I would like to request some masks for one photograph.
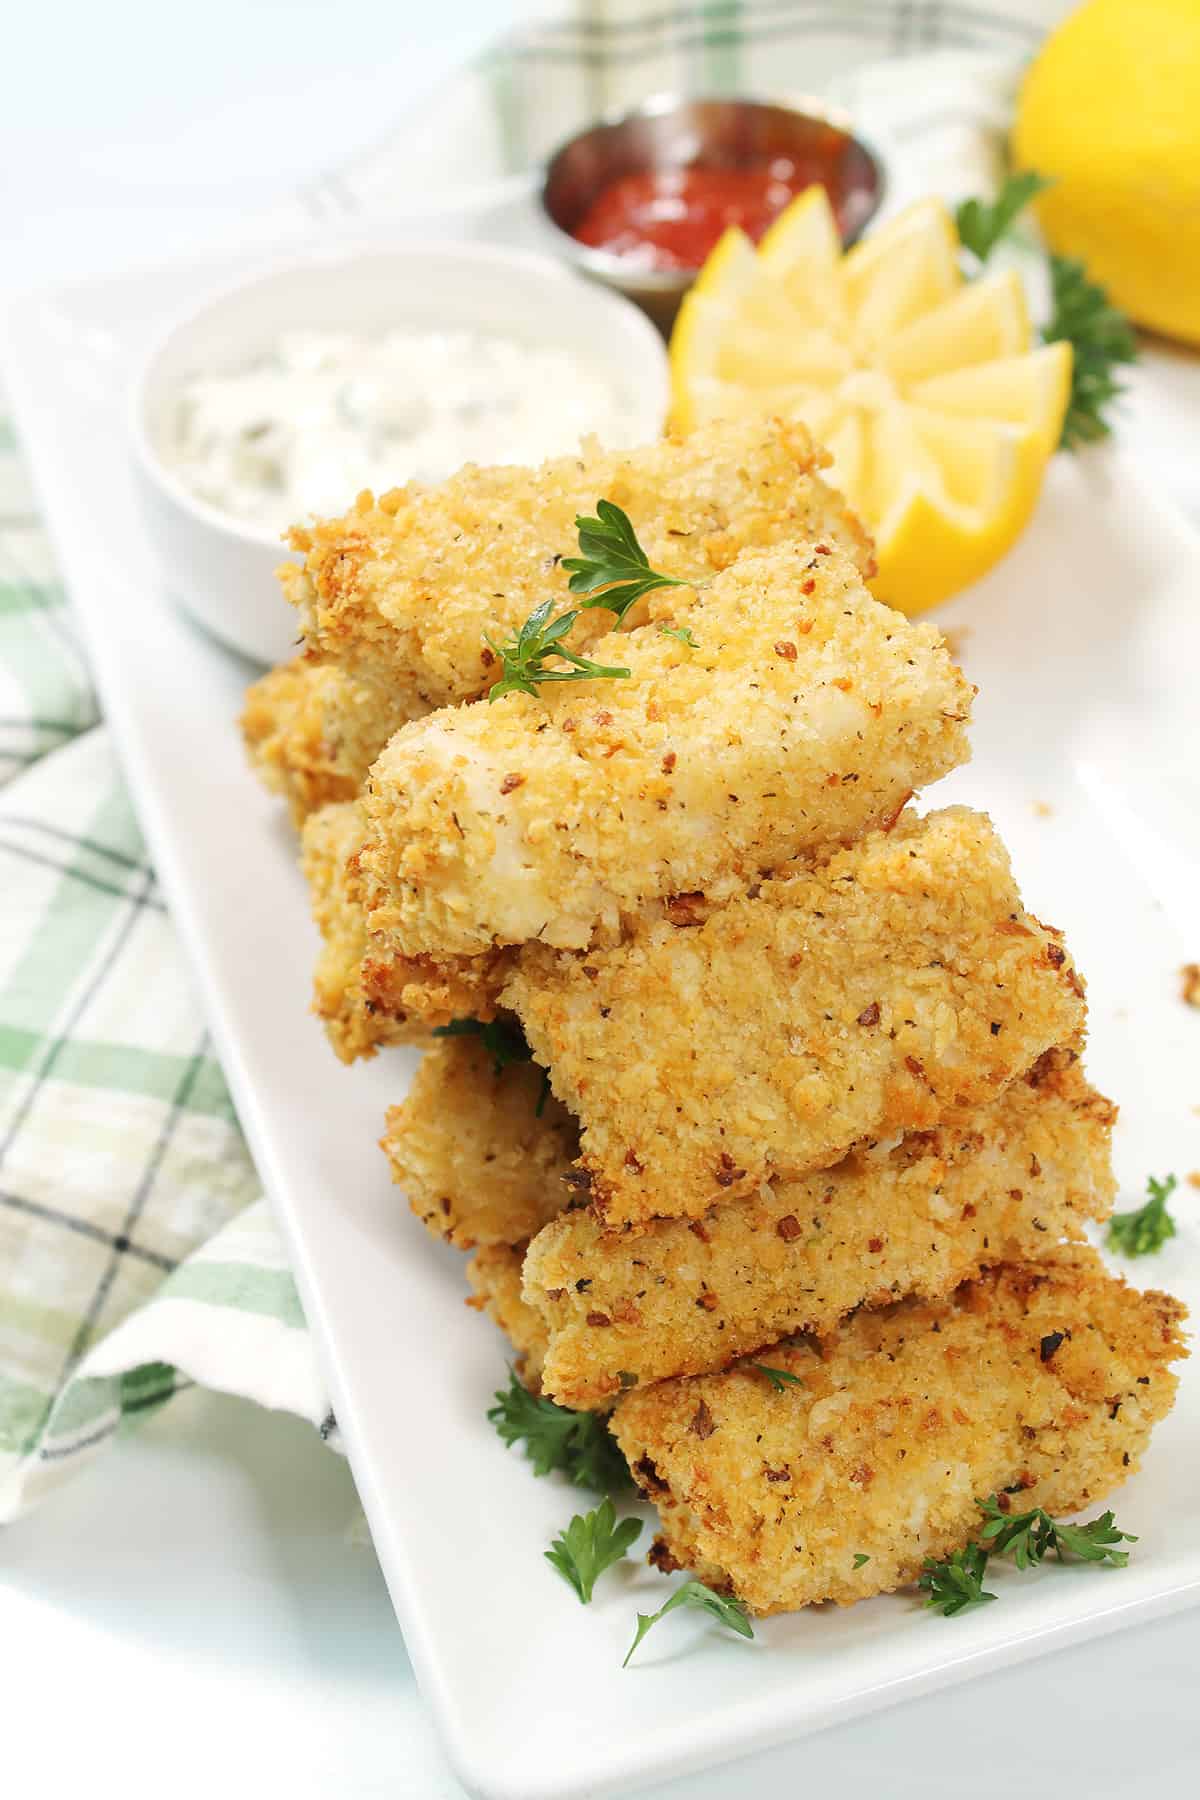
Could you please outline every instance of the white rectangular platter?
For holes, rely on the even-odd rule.
[[[227,262],[45,292],[14,305],[6,319],[5,376],[67,584],[85,624],[105,707],[171,908],[202,982],[214,1036],[264,1183],[276,1207],[385,1573],[422,1688],[461,1780],[485,1800],[569,1800],[676,1775],[1200,1599],[1200,1365],[1185,1374],[1179,1404],[1119,1502],[1119,1523],[1141,1537],[1126,1571],[1055,1567],[997,1581],[1002,1603],[948,1622],[924,1612],[912,1594],[769,1621],[749,1646],[702,1620],[673,1616],[623,1672],[635,1609],[651,1610],[667,1592],[659,1576],[637,1563],[605,1579],[586,1611],[541,1556],[581,1497],[503,1449],[483,1415],[506,1371],[501,1340],[463,1306],[462,1265],[411,1220],[376,1147],[386,1107],[401,1096],[414,1065],[408,1052],[343,1069],[306,1011],[314,941],[292,842],[278,808],[247,774],[234,722],[250,670],[193,629],[165,600],[136,507],[125,447],[125,392],[132,359],[164,317],[241,270]],[[1036,521],[1010,560],[941,618],[960,633],[963,665],[979,686],[974,763],[935,792],[986,807],[1007,839],[1029,906],[1065,929],[1091,987],[1091,1076],[1122,1104],[1117,1153],[1125,1206],[1138,1203],[1147,1174],[1200,1169],[1200,1014],[1180,1001],[1178,965],[1200,955],[1200,541],[1113,456],[1058,458]],[[1180,1233],[1162,1255],[1129,1271],[1200,1306],[1200,1193],[1180,1186]]]

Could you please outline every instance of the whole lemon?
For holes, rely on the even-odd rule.
[[[1200,344],[1200,0],[1088,0],[1051,35],[1026,77],[1018,103],[1013,145],[1016,167],[1036,170],[1055,182],[1037,201],[1038,216],[1051,249],[1086,261],[1088,272],[1135,321],[1160,332]]]

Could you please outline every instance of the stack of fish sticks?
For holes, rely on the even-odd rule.
[[[869,596],[870,548],[800,426],[757,421],[618,456],[594,450],[535,472],[468,470],[437,491],[404,490],[298,536],[307,564],[289,577],[307,641],[304,655],[252,691],[245,724],[253,758],[299,819],[323,944],[315,1006],[345,1060],[409,1040],[429,1045],[409,1094],[389,1115],[383,1148],[414,1212],[435,1235],[468,1252],[473,1298],[509,1335],[526,1383],[563,1406],[602,1412],[662,1524],[651,1560],[687,1569],[761,1613],[889,1591],[976,1535],[978,1496],[1007,1490],[1060,1513],[1102,1497],[1132,1469],[1173,1397],[1181,1307],[1111,1278],[1083,1235],[1112,1205],[1111,1106],[1084,1078],[1085,988],[1061,935],[1024,909],[1002,844],[986,816],[960,807],[917,813],[912,796],[966,759],[971,691],[935,628],[915,625]],[[652,566],[674,579],[641,599],[617,632],[602,609],[579,614],[587,657],[629,672],[488,698],[499,642],[567,581],[558,562],[599,495],[626,509]]]

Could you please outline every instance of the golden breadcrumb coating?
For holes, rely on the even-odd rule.
[[[364,991],[363,979],[366,938],[363,907],[357,889],[355,857],[362,838],[358,809],[350,802],[330,803],[308,817],[302,835],[302,863],[310,888],[314,919],[323,939],[314,975],[313,1010],[323,1022],[331,1044],[343,1062],[374,1054],[381,1045],[424,1040],[433,1025],[446,1022],[453,1012],[441,1017],[431,1005],[415,1018],[405,1011],[398,985],[393,1006],[382,1007]],[[469,1002],[460,1010],[470,1013]]]
[[[374,954],[470,955],[535,939],[558,948],[583,948],[649,898],[744,887],[799,852],[843,841],[894,816],[913,790],[966,760],[971,691],[934,628],[915,624],[869,597],[853,561],[830,546],[794,543],[746,554],[703,589],[662,589],[650,597],[646,624],[602,637],[589,651],[600,662],[630,669],[631,679],[564,684],[435,713],[400,730],[373,764],[363,793],[364,841],[360,859]],[[695,647],[663,633],[662,623],[692,628]]]
[[[1088,1086],[1071,1054],[1051,1051],[1029,1078],[1014,1082],[999,1099],[958,1124],[869,1145],[828,1171],[786,1181],[710,1211],[697,1221],[661,1220],[639,1234],[603,1232],[589,1212],[575,1210],[547,1225],[531,1243],[524,1270],[524,1296],[543,1318],[551,1334],[542,1385],[554,1400],[572,1408],[608,1406],[633,1375],[643,1385],[675,1375],[714,1371],[792,1332],[828,1333],[857,1306],[880,1306],[906,1296],[942,1296],[987,1264],[1031,1257],[1063,1238],[1080,1239],[1084,1222],[1107,1214],[1114,1189],[1109,1148],[1115,1108]]]
[[[268,789],[283,794],[297,829],[311,812],[332,803],[352,800],[358,792],[372,760],[407,715],[399,715],[387,689],[367,679],[356,677],[308,652],[268,672],[248,689],[241,724],[251,763]]]
[[[507,966],[507,953],[440,964],[430,958],[374,960],[370,957],[356,856],[361,844],[361,814],[351,802],[329,804],[306,819],[301,837],[303,867],[310,886],[314,916],[323,941],[314,976],[313,1010],[321,1019],[334,1052],[345,1062],[374,1055],[380,1046],[427,1041],[431,1031],[457,1018],[492,1019]]]
[[[543,1071],[531,1062],[508,1063],[497,1070],[493,1056],[477,1035],[440,1039],[424,1056],[404,1102],[390,1109],[382,1143],[395,1181],[405,1190],[413,1211],[433,1234],[460,1248],[524,1243],[563,1208],[570,1194],[563,1179],[578,1151],[577,1125],[547,1090]]]
[[[509,1340],[517,1355],[516,1368],[519,1378],[535,1394],[541,1392],[541,1373],[546,1344],[546,1332],[539,1315],[524,1303],[521,1292],[521,1270],[524,1246],[492,1245],[477,1249],[467,1262],[467,1276],[474,1291],[464,1304],[487,1313]]]
[[[525,945],[503,991],[558,1096],[583,1125],[583,1156],[575,1181],[607,1225],[701,1215],[716,1202],[754,1191],[765,1178],[794,1177],[832,1164],[859,1142],[899,1131],[926,1129],[987,1103],[1050,1047],[1078,1047],[1085,1022],[1083,987],[1059,936],[1022,909],[1006,852],[985,815],[953,807],[923,819],[910,814],[817,865],[764,882],[755,894],[730,901],[697,926],[669,906],[620,945],[579,955]]]
[[[926,1557],[942,1558],[977,1535],[982,1521],[975,1501],[1009,1489],[1017,1506],[1066,1515],[1099,1501],[1136,1468],[1154,1423],[1169,1411],[1177,1383],[1169,1364],[1185,1354],[1179,1331],[1185,1308],[1166,1294],[1138,1292],[1107,1273],[1096,1251],[1080,1246],[991,1270],[948,1298],[856,1313],[824,1347],[781,1344],[761,1353],[758,1362],[799,1378],[778,1390],[748,1362],[721,1374],[664,1382],[632,1393],[617,1404],[613,1429],[639,1483],[659,1507],[664,1534],[651,1558],[667,1569],[684,1565],[763,1615],[830,1599],[844,1605],[912,1582]]]
[[[390,711],[383,743],[404,719],[477,697],[497,678],[496,664],[483,636],[509,637],[547,597],[571,604],[560,560],[577,549],[576,515],[592,513],[601,496],[626,509],[654,568],[682,579],[702,579],[729,565],[746,548],[802,538],[840,542],[866,573],[874,571],[870,543],[857,519],[817,473],[830,462],[799,423],[768,419],[718,426],[628,451],[609,452],[590,439],[578,453],[534,468],[468,466],[440,486],[408,485],[378,499],[365,492],[345,516],[294,530],[290,540],[306,561],[280,573],[310,647],[353,673],[375,679]],[[612,617],[585,613],[572,639],[582,643],[607,631]]]

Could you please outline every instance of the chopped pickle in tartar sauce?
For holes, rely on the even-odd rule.
[[[324,330],[282,333],[271,350],[232,374],[196,374],[181,387],[168,459],[187,487],[199,497],[246,523],[281,531],[312,514],[339,512],[366,486],[379,493],[412,479],[439,482],[467,462],[528,464],[571,451],[591,432],[612,448],[630,445],[636,436],[632,406],[612,381],[568,351],[463,331],[393,331],[374,338]]]

